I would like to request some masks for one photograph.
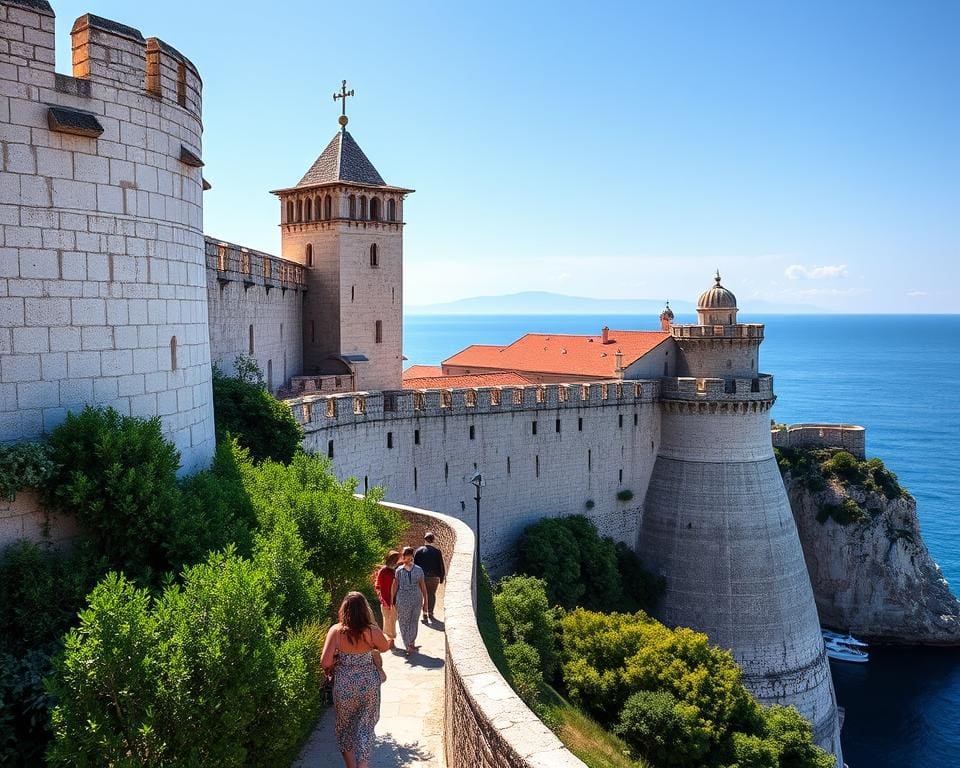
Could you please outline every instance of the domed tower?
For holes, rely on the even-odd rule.
[[[661,330],[664,332],[669,332],[674,320],[675,316],[669,305],[669,302],[666,302],[665,308],[661,313],[659,317],[661,325]]]
[[[698,325],[672,325],[669,329],[678,348],[678,377],[661,379],[661,443],[645,499],[637,552],[651,569],[665,577],[667,587],[657,614],[669,626],[687,626],[706,633],[714,644],[730,649],[742,668],[746,685],[761,703],[794,705],[812,722],[817,743],[836,754],[838,767],[842,765],[836,702],[811,585],[789,503],[773,453],[768,414],[775,400],[771,376],[756,372],[763,325],[737,323],[737,300],[716,275],[715,284],[698,298]]]
[[[303,359],[305,374],[354,374],[357,390],[384,390],[401,388],[402,352],[402,299],[403,201],[414,190],[388,185],[346,128],[346,98],[353,95],[344,82],[340,93],[333,95],[344,104],[339,121],[341,128],[295,187],[273,191],[281,200],[281,256],[308,267],[308,291],[303,304]]]

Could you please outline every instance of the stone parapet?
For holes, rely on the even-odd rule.
[[[410,525],[404,538],[408,544],[421,543],[424,531],[431,530],[436,536],[436,543],[448,564],[444,598],[444,613],[446,638],[444,708],[444,734],[446,763],[449,768],[585,768],[584,764],[567,750],[559,740],[516,695],[491,660],[478,629],[476,613],[476,581],[474,567],[474,534],[466,524],[454,518],[427,510],[396,504],[384,504],[400,513]]]
[[[660,381],[661,396],[665,399],[695,401],[768,401],[773,399],[773,379],[771,375],[762,374],[752,378],[709,378],[687,377],[665,378]]]
[[[233,281],[242,282],[248,287],[256,285],[285,290],[292,288],[307,290],[306,268],[295,262],[252,249],[208,237],[204,237],[208,273],[216,276],[216,280],[229,282]]]
[[[780,425],[771,430],[773,446],[777,448],[794,448],[798,449],[821,448],[840,448],[862,460],[866,457],[865,444],[865,427],[848,424],[832,424],[802,423],[804,424]]]
[[[613,403],[627,404],[655,402],[660,394],[660,382],[652,380],[631,380],[572,384],[550,384],[530,386],[387,391],[383,392],[356,392],[344,394],[305,396],[287,400],[295,415],[307,431],[343,424],[374,420],[505,412],[523,410],[549,410],[603,406]]]
[[[764,324],[734,324],[732,325],[672,325],[670,329],[673,338],[679,342],[704,340],[709,341],[722,339],[729,340],[748,340],[754,343],[762,342],[764,335]]]

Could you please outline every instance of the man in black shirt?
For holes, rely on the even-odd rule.
[[[423,614],[422,621],[426,623],[428,619],[433,620],[436,600],[436,593],[439,585],[445,579],[445,571],[442,554],[433,544],[435,537],[432,532],[427,532],[424,537],[425,544],[415,551],[414,562],[424,571],[427,596],[427,612]]]

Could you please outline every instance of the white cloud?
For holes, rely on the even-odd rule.
[[[920,290],[910,290],[906,292],[906,296],[914,298],[926,297],[928,294],[927,292]]]
[[[828,279],[848,277],[848,272],[846,264],[835,265],[815,266],[809,267],[798,264],[794,264],[787,267],[784,274],[788,279],[793,280],[804,278],[809,279]]]

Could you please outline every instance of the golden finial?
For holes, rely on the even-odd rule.
[[[342,130],[344,131],[348,122],[348,118],[346,115],[346,97],[352,97],[356,94],[353,89],[348,91],[346,87],[346,80],[342,80],[341,91],[333,94],[333,100],[342,100],[342,113],[338,120]]]

